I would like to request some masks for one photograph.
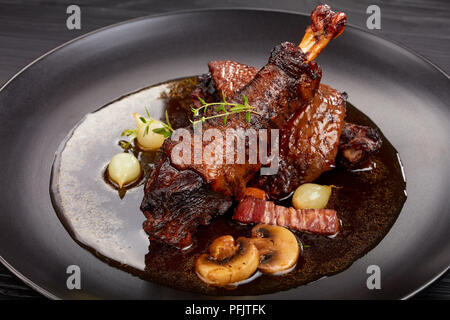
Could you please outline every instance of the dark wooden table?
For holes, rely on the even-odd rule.
[[[152,14],[186,9],[205,8],[243,7],[281,9],[307,13],[321,1],[307,0],[253,0],[249,1],[227,0],[145,0],[135,1],[113,0],[63,0],[57,1],[35,0],[20,1],[12,0],[0,0],[0,86],[26,65],[46,52],[67,41],[93,30],[132,18]],[[421,54],[442,68],[446,72],[450,74],[450,0],[391,0],[387,1],[373,0],[323,0],[335,9],[347,12],[350,24],[366,28],[366,8],[373,3],[381,8],[381,29],[370,31],[401,43]],[[0,265],[0,299],[43,299],[41,295],[31,289],[8,271],[4,266]],[[450,274],[449,272],[413,298],[417,299],[450,299]],[[71,3],[81,7],[81,30],[67,30],[66,25],[66,9]]]

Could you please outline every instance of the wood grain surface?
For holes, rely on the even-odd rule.
[[[373,0],[330,0],[326,1],[300,0],[252,0],[248,1],[228,0],[137,0],[133,1],[115,0],[62,0],[58,1],[38,0],[0,0],[0,86],[25,66],[46,52],[72,39],[96,29],[137,17],[153,14],[180,10],[202,8],[235,8],[239,7],[252,8],[281,9],[304,13],[309,13],[313,7],[324,1],[335,9],[346,12],[350,24],[365,28],[368,15],[365,9],[373,3],[381,7],[381,29],[370,31],[402,44],[422,55],[438,66],[448,74],[450,73],[450,0],[391,0],[387,1]],[[30,288],[0,264],[0,299],[44,299],[41,295]],[[450,273],[448,272],[416,296],[412,299],[450,299]],[[66,25],[66,8],[72,4],[76,4],[81,7],[82,30],[67,30]]]

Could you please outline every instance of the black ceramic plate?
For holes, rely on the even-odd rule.
[[[308,22],[307,16],[282,12],[242,10],[221,10],[178,13],[138,19],[95,32],[64,45],[34,62],[5,85],[0,91],[0,138],[2,149],[0,179],[1,183],[0,252],[2,262],[27,283],[48,297],[69,299],[80,298],[195,298],[199,296],[149,283],[106,264],[81,247],[72,239],[55,214],[49,195],[50,174],[55,152],[63,139],[83,116],[124,95],[153,84],[205,72],[207,61],[215,59],[231,59],[253,65],[263,66],[271,48],[282,41],[299,42]],[[449,170],[450,81],[448,76],[424,59],[395,44],[349,26],[339,39],[331,43],[319,58],[324,73],[323,82],[348,93],[350,101],[366,114],[379,126],[401,155],[407,176],[408,198],[398,219],[386,237],[375,248],[344,272],[298,288],[259,297],[280,299],[323,298],[404,298],[413,295],[445,271],[450,266],[450,243],[448,235],[450,217],[448,208]],[[73,264],[80,266],[82,273],[82,290],[68,290],[66,286],[66,267]],[[381,267],[381,290],[367,290],[367,267],[374,264]]]

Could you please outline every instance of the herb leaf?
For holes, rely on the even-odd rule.
[[[246,114],[246,122],[250,123],[251,115],[250,111],[249,113],[248,111]]]
[[[245,106],[249,106],[248,99],[246,95],[242,95],[243,101]]]
[[[167,126],[171,132],[172,130],[173,132],[173,129],[169,120],[168,112],[169,111],[165,110],[165,117],[167,125]]]
[[[160,134],[164,136],[164,138],[166,138],[170,137],[171,133],[171,131],[167,129],[169,128],[164,127],[162,128],[156,128],[152,130],[155,133]]]
[[[121,134],[121,136],[126,136],[124,135],[128,136],[132,135],[135,131],[134,130],[126,129],[128,130],[124,130]]]
[[[198,100],[203,104],[201,105],[206,105],[207,103],[200,97],[198,97]]]
[[[202,102],[202,107],[198,108],[191,108],[194,117],[197,117],[201,111],[206,112],[207,108],[215,106],[214,111],[218,113],[210,116],[203,116],[198,120],[194,121],[190,120],[195,130],[195,124],[199,122],[204,122],[207,120],[220,117],[223,117],[223,123],[226,124],[228,119],[228,115],[237,114],[242,112],[246,112],[245,116],[245,120],[250,123],[251,113],[258,114],[250,104],[249,105],[248,98],[244,95],[242,96],[243,104],[235,103],[227,103],[224,92],[222,90],[222,102],[207,103],[199,97],[198,99]]]
[[[226,101],[225,95],[223,89],[222,92],[222,99],[224,103],[228,103]]]

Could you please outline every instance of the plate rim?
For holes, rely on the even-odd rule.
[[[306,12],[281,9],[262,8],[252,7],[220,7],[218,8],[207,8],[187,9],[170,11],[146,15],[129,19],[96,29],[65,42],[48,51],[30,62],[23,67],[4,83],[0,88],[0,93],[11,83],[24,72],[35,64],[39,62],[57,51],[75,42],[103,31],[117,27],[121,25],[136,22],[142,20],[151,19],[161,17],[186,14],[212,12],[217,11],[221,12],[228,11],[268,12],[295,15],[299,15],[308,17],[310,14]],[[425,63],[430,65],[448,80],[450,80],[450,75],[438,65],[429,59],[408,46],[396,40],[391,39],[384,35],[379,35],[352,24],[347,24],[348,27],[381,39],[397,46],[411,54],[419,58]],[[35,283],[10,264],[1,254],[0,257],[0,263],[4,266],[19,279],[36,291],[46,297],[53,300],[61,300],[61,298],[40,286]],[[447,265],[444,269],[440,271],[418,288],[400,298],[402,300],[409,299],[428,287],[450,269],[450,265]]]

